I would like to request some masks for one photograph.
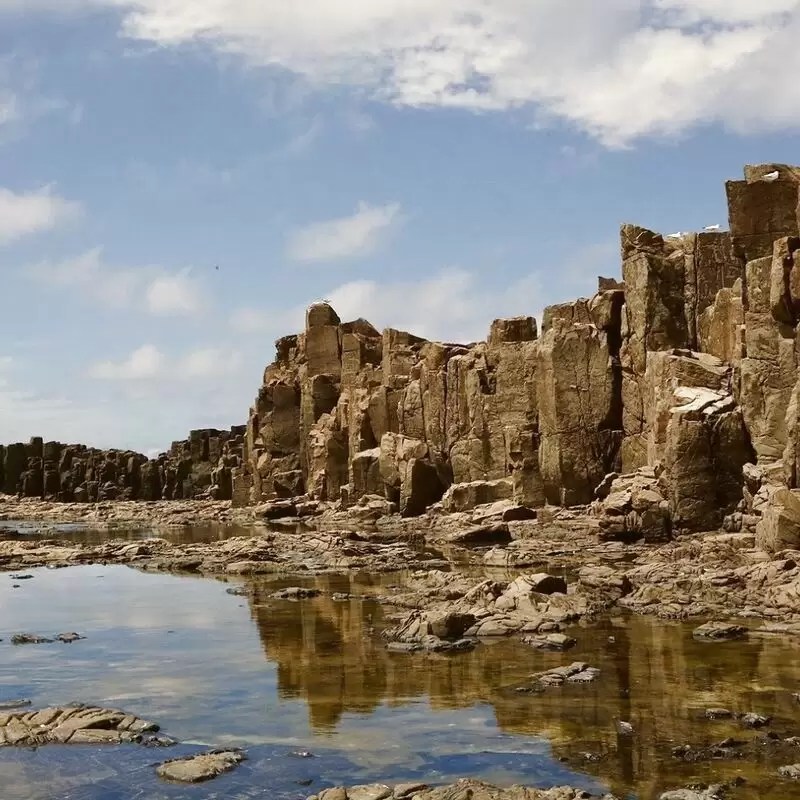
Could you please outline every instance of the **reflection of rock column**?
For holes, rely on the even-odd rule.
[[[630,721],[632,708],[630,667],[631,651],[631,643],[627,629],[619,629],[614,635],[617,654],[614,662],[616,670],[616,676],[619,710],[619,720],[624,721]],[[617,735],[617,750],[620,775],[625,785],[632,786],[634,782],[634,740],[631,736],[622,734],[618,730]]]
[[[641,797],[650,797],[689,780],[687,769],[702,769],[673,759],[670,750],[679,743],[729,735],[723,728],[703,728],[695,719],[703,708],[718,707],[773,714],[782,694],[755,696],[755,687],[783,688],[787,703],[795,686],[794,651],[781,641],[728,643],[714,646],[692,640],[688,627],[630,615],[619,628],[607,621],[579,631],[580,650],[573,655],[536,653],[514,639],[505,639],[456,656],[389,653],[369,629],[383,627],[382,610],[374,601],[357,599],[333,600],[332,591],[360,595],[379,589],[381,580],[392,581],[392,577],[321,576],[308,583],[326,593],[297,603],[267,599],[279,586],[258,584],[252,599],[252,612],[268,659],[277,663],[279,696],[307,701],[311,726],[318,732],[333,732],[344,713],[372,713],[382,702],[392,706],[425,697],[434,710],[461,709],[480,702],[493,705],[499,727],[507,733],[550,738],[556,755],[567,755],[571,766],[597,774],[621,797],[634,790]],[[514,688],[527,683],[529,674],[566,663],[573,658],[587,661],[602,671],[597,683],[554,687],[539,695],[520,695]],[[732,778],[743,763],[714,762],[714,778]],[[630,721],[635,727],[633,737],[617,736],[613,720]],[[586,751],[603,755],[598,764],[585,761],[580,755]]]

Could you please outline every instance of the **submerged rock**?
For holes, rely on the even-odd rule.
[[[800,781],[800,764],[794,764],[792,765],[781,766],[778,770],[779,775],[782,777]]]
[[[216,750],[184,758],[170,760],[163,763],[157,767],[156,772],[159,777],[165,780],[186,783],[197,783],[207,781],[236,768],[247,757],[243,751],[235,749]]]
[[[742,638],[747,635],[748,629],[742,626],[730,623],[726,623],[717,621],[711,621],[696,628],[693,632],[693,637],[698,640],[717,641],[729,641]]]
[[[594,681],[600,674],[600,669],[590,666],[584,662],[574,662],[569,665],[555,668],[542,672],[531,675],[531,679],[535,682],[543,686],[560,686],[566,682],[571,683],[589,683]]]
[[[9,700],[0,700],[0,711],[19,708],[27,707],[31,705],[31,700],[27,699],[13,699]]]
[[[270,596],[274,599],[288,599],[293,600],[311,598],[317,597],[321,594],[320,590],[315,588],[301,587],[294,586],[285,588],[276,592]]]
[[[770,717],[751,712],[745,714],[741,717],[741,721],[744,727],[748,728],[755,729],[767,726],[772,721]]]
[[[58,634],[57,640],[63,643],[71,643],[87,638],[74,632],[67,632]]]
[[[43,637],[37,635],[25,633],[13,635],[11,640],[13,645],[37,644],[52,643],[54,639]]]
[[[564,651],[569,649],[576,644],[576,640],[573,638],[561,633],[552,633],[542,636],[528,636],[522,637],[522,642],[540,650]]]

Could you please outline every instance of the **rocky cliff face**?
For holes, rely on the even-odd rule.
[[[309,307],[304,332],[278,340],[276,359],[267,369],[248,421],[243,465],[233,471],[233,502],[243,504],[302,495],[347,506],[371,502],[412,517],[440,501],[444,510],[462,510],[478,503],[510,498],[529,507],[593,505],[606,535],[664,537],[672,528],[693,529],[754,526],[767,504],[772,516],[760,522],[761,537],[780,537],[787,524],[800,535],[800,503],[791,499],[800,479],[800,393],[797,324],[800,319],[799,212],[800,168],[770,164],[745,168],[745,180],[727,182],[730,230],[665,236],[631,224],[621,228],[621,280],[600,277],[596,295],[545,309],[540,332],[531,316],[494,321],[485,342],[464,345],[427,341],[404,331],[387,329],[380,333],[363,319],[344,323],[327,303]],[[779,508],[771,499],[779,489],[785,490]]]
[[[188,439],[174,442],[169,450],[153,460],[132,451],[109,450],[105,451],[78,445],[66,445],[34,438],[27,444],[19,443],[0,446],[0,493],[68,502],[89,502],[120,499],[133,500],[188,499],[198,497],[230,499],[232,495],[232,469],[241,464],[245,426],[237,426],[226,432],[213,429],[191,431]]]

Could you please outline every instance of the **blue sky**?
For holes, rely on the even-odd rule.
[[[275,0],[0,0],[0,442],[42,437],[157,452],[193,428],[243,423],[277,336],[300,329],[305,304],[328,297],[341,314],[448,340],[483,339],[493,317],[539,313],[545,305],[594,292],[597,274],[619,275],[618,226],[626,220],[667,232],[726,222],[724,179],[739,177],[743,163],[797,160],[800,87],[787,79],[799,65],[800,3],[790,0],[390,0],[307,0],[301,5]]]

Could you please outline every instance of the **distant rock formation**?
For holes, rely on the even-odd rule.
[[[0,446],[0,493],[67,502],[91,502],[113,500],[149,500],[207,498],[230,500],[232,496],[232,470],[241,464],[246,426],[236,426],[227,431],[208,429],[191,431],[187,440],[173,442],[170,450],[153,460],[133,451],[101,450],[80,445],[65,445],[58,442],[45,442],[40,438],[32,438],[27,444],[19,443]]]
[[[642,535],[661,539],[674,527],[693,530],[755,526],[762,508],[777,489],[795,490],[800,479],[800,390],[796,336],[800,312],[799,224],[800,168],[777,164],[745,167],[745,180],[727,182],[730,230],[667,236],[628,223],[621,228],[622,281],[601,277],[596,295],[546,308],[539,333],[533,317],[495,320],[485,342],[461,345],[428,341],[398,329],[379,331],[363,319],[343,323],[330,305],[320,302],[308,308],[304,332],[278,340],[276,359],[267,369],[248,421],[243,463],[233,474],[233,502],[242,505],[302,495],[347,506],[383,498],[388,509],[413,517],[438,502],[449,511],[509,497],[529,507],[592,505],[607,536]],[[779,515],[761,535],[786,540],[777,530],[790,518],[800,542],[800,514],[784,494]]]

